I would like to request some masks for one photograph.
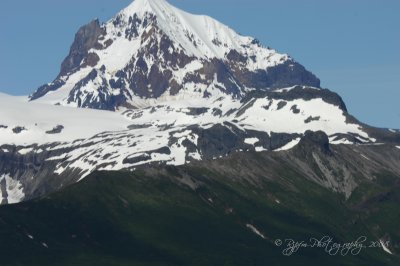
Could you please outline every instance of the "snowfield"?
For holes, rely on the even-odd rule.
[[[206,128],[227,122],[234,124],[243,131],[252,130],[266,132],[302,134],[308,130],[316,131],[321,130],[330,135],[338,133],[352,133],[368,140],[369,136],[356,124],[347,123],[345,115],[339,107],[325,102],[321,99],[314,99],[308,100],[298,99],[287,101],[265,98],[253,99],[247,103],[243,103],[229,95],[224,94],[216,89],[214,98],[206,98],[192,97],[189,90],[186,98],[184,93],[176,97],[161,97],[157,99],[137,99],[136,106],[141,106],[134,109],[122,109],[116,112],[58,106],[34,101],[29,103],[25,97],[15,97],[0,93],[0,144],[12,144],[24,146],[57,142],[69,142],[88,139],[100,133],[107,132],[114,132],[113,134],[143,135],[143,142],[159,137],[168,131],[161,128],[168,126],[173,129],[182,129],[195,125]],[[253,145],[258,142],[258,138],[248,138],[243,142]],[[50,133],[58,127],[63,126],[59,133]],[[20,154],[26,154],[30,150],[20,150]],[[15,128],[20,128],[20,132],[15,132]],[[345,144],[345,140],[336,144]],[[194,110],[200,110],[197,114]]]
[[[30,145],[35,143],[40,144],[56,142],[70,142],[74,140],[88,138],[105,131],[117,131],[126,129],[130,122],[129,120],[117,113],[105,111],[58,106],[35,102],[28,102],[27,97],[15,97],[0,93],[0,125],[8,127],[6,128],[0,128],[0,144]],[[60,125],[64,127],[60,133],[54,134],[45,133]],[[12,131],[17,127],[22,127],[25,129],[17,134]]]

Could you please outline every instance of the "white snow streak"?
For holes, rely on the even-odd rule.
[[[266,238],[256,227],[251,224],[246,224],[247,229],[248,228],[257,235],[261,237],[262,239],[266,239]]]
[[[385,244],[384,241],[380,240],[379,240],[383,250],[389,254],[393,255],[393,254]]]
[[[292,149],[294,147],[300,142],[300,138],[297,138],[293,140],[282,147],[274,150],[275,151],[280,151]]]

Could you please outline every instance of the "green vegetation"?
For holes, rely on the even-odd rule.
[[[308,265],[400,265],[399,257],[384,252],[382,248],[366,248],[357,255],[331,256],[321,248],[303,248],[289,257],[282,254],[285,244],[279,247],[275,245],[275,239],[307,241],[312,237],[320,239],[324,236],[331,236],[335,242],[342,243],[354,241],[361,236],[366,236],[369,240],[378,241],[379,237],[390,236],[391,243],[400,243],[399,223],[400,219],[400,194],[395,178],[385,173],[381,173],[380,183],[372,182],[362,185],[347,202],[342,195],[323,188],[307,180],[293,169],[280,164],[272,169],[276,179],[255,176],[253,180],[241,178],[240,173],[234,170],[230,176],[199,164],[191,166],[156,168],[133,172],[99,172],[93,174],[81,182],[48,197],[16,205],[0,207],[0,265]],[[247,227],[248,223],[264,235],[265,240]],[[196,181],[192,188],[186,185],[188,180]],[[232,167],[230,160],[223,161],[226,167]],[[397,251],[394,245],[391,249]]]

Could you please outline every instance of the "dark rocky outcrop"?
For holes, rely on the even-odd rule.
[[[30,100],[35,100],[45,95],[49,92],[51,91],[55,91],[65,85],[65,81],[64,81],[60,79],[56,79],[51,83],[40,86],[31,96],[30,94]]]
[[[46,134],[57,134],[61,133],[64,128],[65,127],[61,125],[57,125],[57,126],[52,129],[53,130],[46,131]]]
[[[151,159],[151,155],[147,154],[145,154],[141,155],[132,157],[128,157],[123,160],[123,164],[135,164],[140,162],[149,160]]]
[[[291,108],[291,111],[295,114],[299,114],[301,110],[299,109],[298,109],[297,105],[293,105]]]
[[[271,67],[267,69],[267,75],[269,86],[267,87],[274,88],[279,88],[290,87],[296,85],[301,85],[315,87],[320,88],[320,81],[315,75],[308,71],[303,66],[298,63],[294,61],[286,61],[285,63],[277,65],[278,66]]]
[[[82,171],[81,169],[69,169],[60,174],[54,172],[60,160],[47,160],[54,156],[59,156],[71,150],[69,149],[60,149],[55,151],[51,151],[57,144],[44,145],[42,146],[34,145],[27,147],[21,147],[33,149],[31,153],[21,154],[17,151],[21,148],[13,145],[2,145],[0,151],[0,176],[3,174],[9,175],[12,179],[16,180],[22,184],[23,193],[25,194],[25,200],[36,198],[60,189],[66,185],[71,184],[77,181]],[[40,148],[41,152],[37,152]]]
[[[321,131],[317,131],[315,132],[307,130],[301,139],[299,143],[295,148],[297,149],[314,150],[319,150],[325,154],[332,154],[330,148],[329,139],[325,132]]]
[[[315,117],[311,116],[310,116],[305,120],[303,121],[306,123],[311,123],[313,121],[319,121],[320,120],[320,116]]]
[[[307,70],[301,65],[293,60],[289,60],[285,62],[269,68],[252,71],[246,70],[243,63],[246,58],[236,52],[232,52],[228,54],[228,61],[226,62],[238,83],[245,87],[252,88],[256,88],[262,90],[289,87],[297,85],[302,85],[320,88],[320,80],[313,74]]]
[[[97,48],[101,47],[99,43],[99,37],[106,33],[104,28],[100,24],[98,19],[92,21],[86,25],[80,28],[75,36],[75,39],[71,47],[69,55],[65,58],[61,65],[61,70],[59,76],[63,76],[69,73],[76,71],[79,67],[82,62],[89,54],[89,50],[93,48]],[[93,61],[92,59],[88,59],[88,61]],[[91,65],[94,63],[90,64],[87,65]]]
[[[302,99],[307,101],[314,99],[321,99],[327,103],[332,104],[338,107],[346,113],[347,113],[347,108],[342,98],[338,94],[327,89],[318,89],[310,87],[297,86],[287,91],[280,91],[278,92],[273,90],[269,91],[261,91],[263,90],[249,92],[242,100],[242,102],[252,101],[255,98],[263,98],[267,97],[271,99],[288,101],[292,101],[298,99]],[[302,110],[300,110],[294,104],[291,109],[294,113],[298,113]]]
[[[26,130],[26,128],[24,127],[19,126],[15,127],[12,129],[13,133],[17,134],[21,133],[21,132]]]
[[[100,24],[98,19],[92,21],[86,25],[81,27],[76,34],[74,41],[70,49],[69,55],[65,58],[61,65],[61,69],[59,74],[57,78],[50,84],[46,84],[40,87],[30,96],[30,100],[34,100],[39,98],[51,91],[55,91],[65,84],[65,81],[60,78],[74,72],[78,70],[83,62],[83,66],[95,66],[99,59],[98,55],[93,53],[89,53],[89,50],[93,48],[103,48],[99,42],[100,37],[106,33],[104,28]]]
[[[78,104],[79,107],[85,108],[89,108],[107,110],[113,111],[119,106],[124,106],[126,101],[125,95],[129,95],[129,93],[125,90],[123,84],[119,90],[127,94],[113,94],[109,87],[108,81],[103,77],[104,67],[99,70],[93,69],[86,77],[77,83],[71,91],[67,100],[68,103],[74,102]],[[97,89],[97,91],[88,92],[82,91],[82,88],[86,86],[90,82],[96,79],[101,79],[100,85]]]
[[[224,156],[236,150],[245,149],[247,145],[243,143],[243,138],[244,137],[240,136],[245,134],[239,130],[235,128],[229,128],[225,126],[219,125],[215,125],[209,129],[205,130],[200,128],[196,129],[195,133],[199,135],[198,144],[198,148],[202,153],[205,159],[212,159],[220,156]]]

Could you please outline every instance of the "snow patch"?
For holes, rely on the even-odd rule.
[[[383,250],[387,253],[393,255],[393,254],[385,244],[383,240],[379,239],[381,240],[379,240]]]
[[[6,191],[6,195],[3,195],[1,189],[0,190],[0,194],[1,198],[6,199],[8,200],[8,204],[12,204],[20,202],[24,199],[25,195],[23,191],[23,187],[21,183],[17,180],[15,180],[7,174],[3,174],[0,178],[0,183],[2,187],[4,183],[5,185]]]
[[[341,144],[348,145],[354,144],[354,143],[345,138],[335,140],[336,137],[330,137],[329,139],[329,143],[333,145],[337,145]]]
[[[274,89],[274,92],[278,92],[281,93],[288,92],[294,89],[295,88],[300,87],[304,89],[305,88],[309,89],[320,90],[320,88],[313,87],[307,86],[308,87],[304,86],[295,85],[295,86],[288,87],[284,88]]]
[[[96,66],[100,66],[104,65],[106,67],[106,71],[111,75],[114,75],[117,71],[122,69],[128,64],[131,59],[139,49],[141,45],[140,39],[135,39],[131,41],[127,39],[123,38],[116,38],[111,45],[107,49],[103,50],[97,50],[93,49],[89,51],[98,55],[100,59]]]
[[[188,156],[195,160],[202,160],[202,158],[200,154],[201,153],[195,152],[193,153],[189,153]]]
[[[361,156],[362,157],[370,161],[372,160],[363,154],[360,154]]]
[[[33,151],[33,148],[22,148],[24,149],[20,149],[18,152],[19,154],[24,155],[29,153]]]
[[[257,138],[246,138],[244,141],[244,143],[251,145],[253,145],[258,142],[259,142],[259,139]]]
[[[266,239],[266,238],[256,227],[251,224],[246,224],[247,229],[248,228],[257,235],[261,237],[262,239]]]
[[[299,142],[300,142],[301,138],[297,138],[293,140],[288,143],[282,147],[274,150],[274,151],[278,151],[289,150],[296,146]]]

